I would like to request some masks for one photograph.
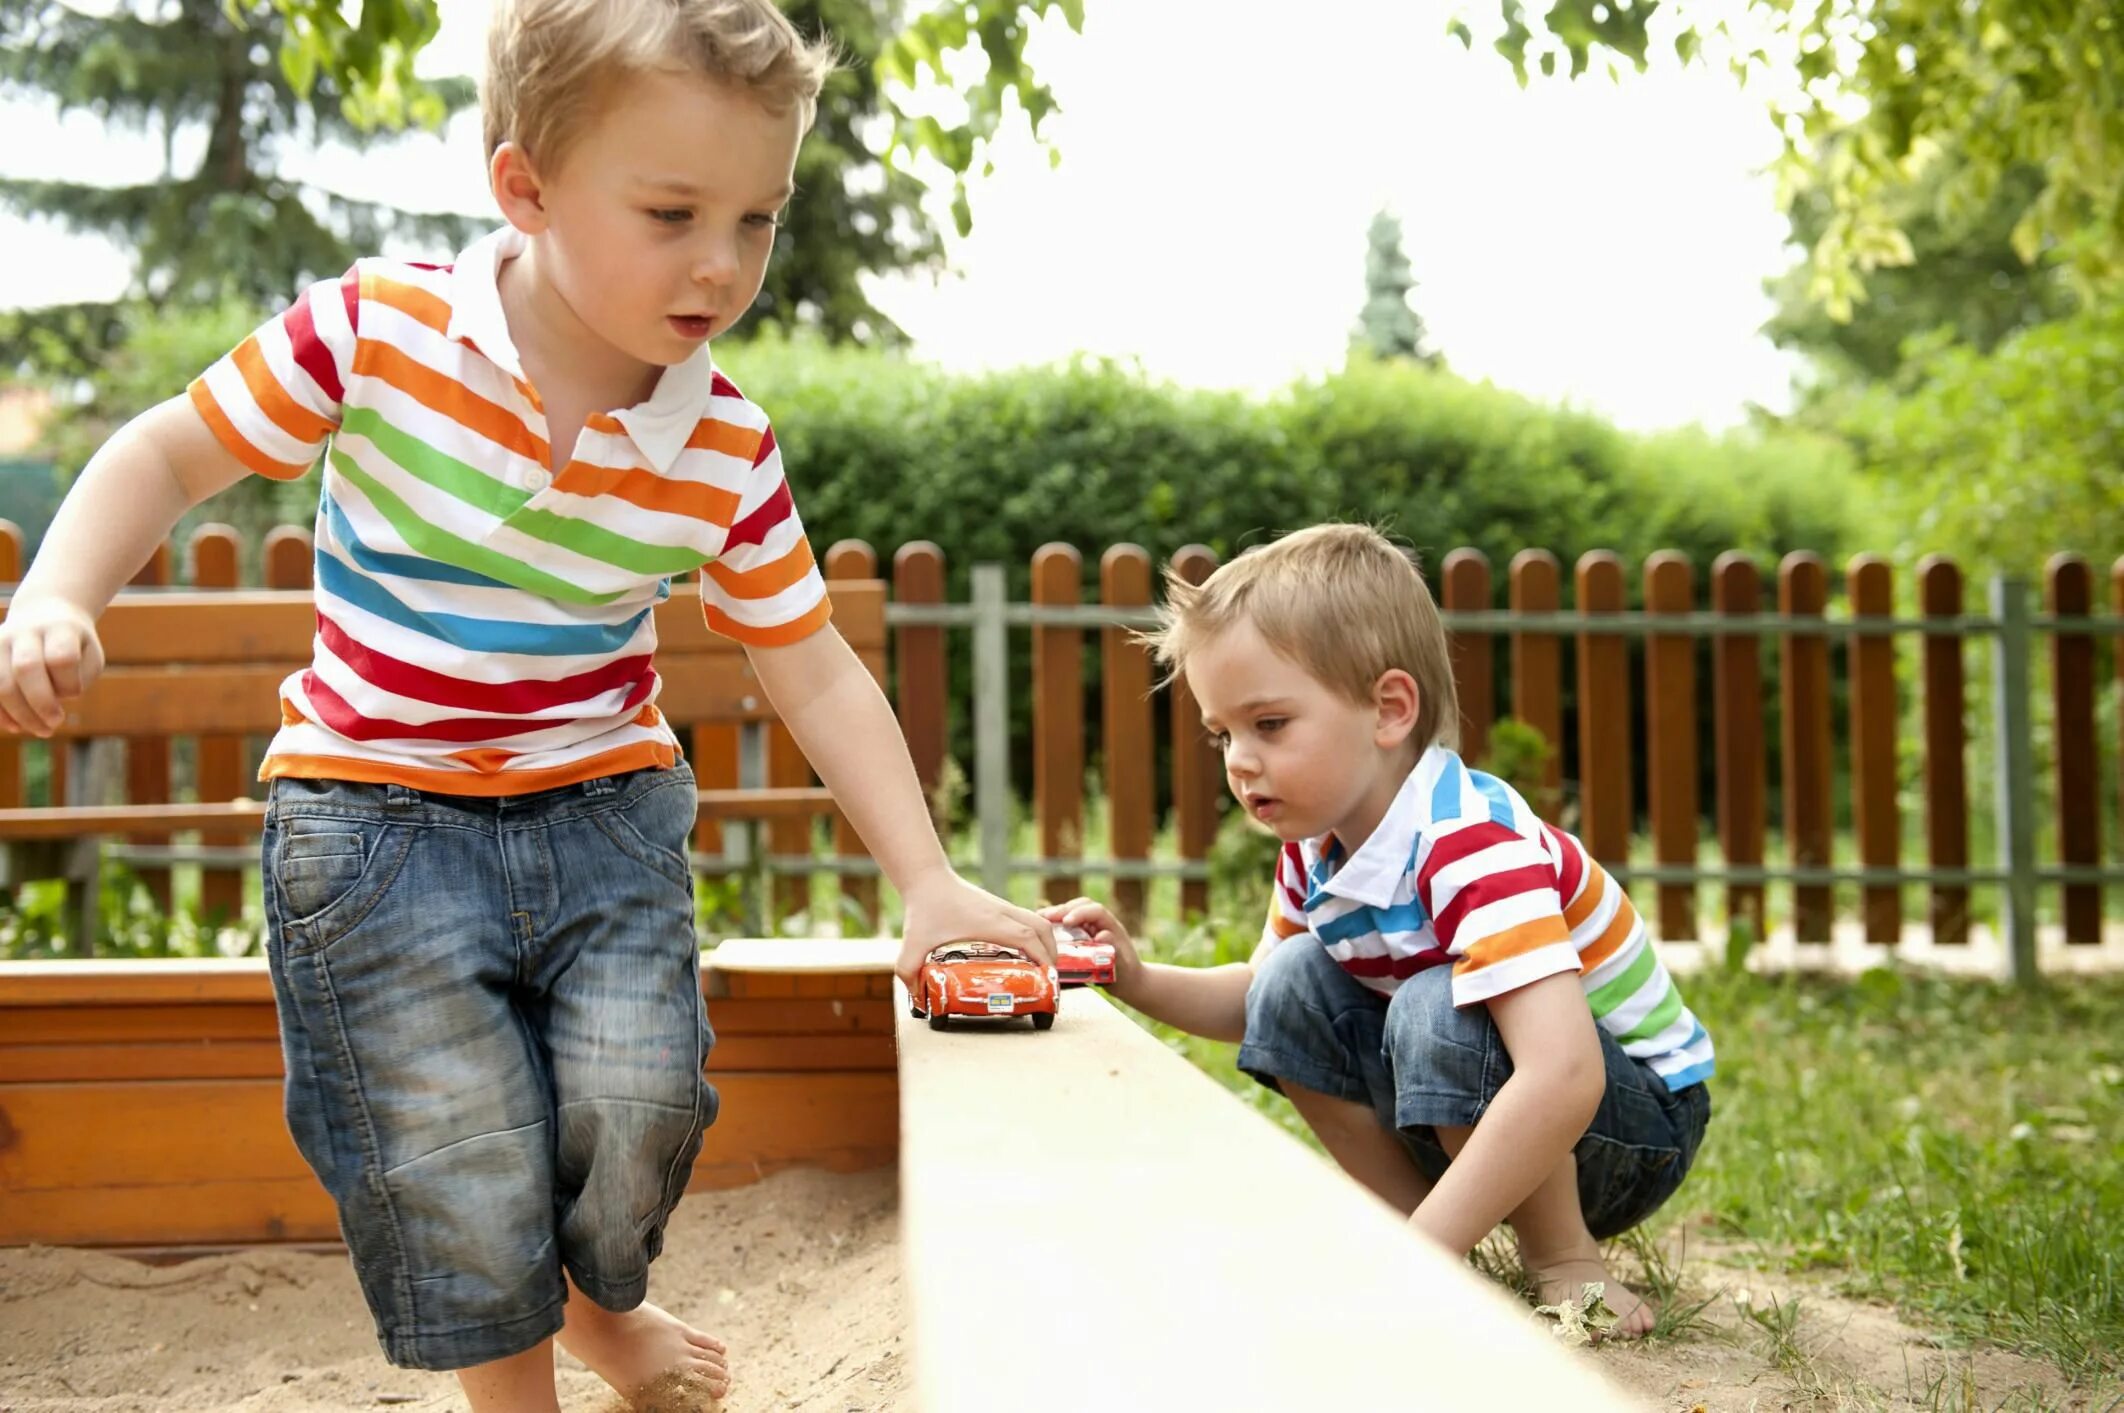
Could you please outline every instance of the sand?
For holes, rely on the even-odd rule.
[[[354,1409],[463,1410],[454,1377],[392,1369],[378,1354],[370,1323],[345,1258],[269,1250],[154,1267],[94,1251],[33,1248],[0,1251],[0,1413],[192,1413],[294,1413]],[[690,1196],[674,1217],[666,1256],[653,1268],[651,1298],[729,1341],[737,1375],[726,1413],[915,1413],[891,1171],[848,1176],[790,1171],[743,1190]],[[1713,1297],[1704,1326],[1672,1341],[1604,1346],[1578,1353],[1648,1410],[1719,1413],[1767,1410],[2111,1409],[2119,1389],[2072,1389],[2048,1366],[2001,1350],[1953,1348],[1883,1307],[1838,1295],[1831,1281],[1739,1268],[1740,1253],[1690,1244],[1684,1290]],[[573,1413],[626,1413],[628,1406],[565,1354],[558,1373],[562,1405]],[[1799,1302],[1792,1338],[1780,1344],[1742,1312]],[[1383,1380],[1380,1408],[1411,1406],[1394,1395],[1415,1391]]]
[[[266,1249],[155,1268],[105,1253],[34,1247],[0,1251],[0,1413],[119,1413],[291,1413],[354,1409],[463,1410],[454,1376],[393,1369],[384,1359],[345,1257]],[[856,1175],[788,1171],[741,1190],[690,1195],[674,1215],[665,1253],[652,1269],[650,1299],[723,1338],[730,1345],[734,1378],[726,1413],[913,1413],[901,1284],[894,1175],[888,1170]],[[629,1406],[563,1353],[558,1378],[563,1409],[617,1413]]]

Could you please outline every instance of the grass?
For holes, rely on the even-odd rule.
[[[2078,978],[2028,990],[1880,969],[1855,979],[1712,972],[1686,979],[1685,993],[1720,1047],[1712,1124],[1696,1169],[1671,1207],[1623,1248],[1664,1308],[1662,1335],[1680,1335],[1700,1326],[1711,1299],[1684,1295],[1674,1245],[1708,1229],[1728,1258],[1773,1269],[1823,1272],[1848,1294],[1893,1302],[1915,1323],[1962,1340],[1991,1342],[2053,1364],[2075,1380],[2107,1383],[2124,1371],[2124,976]],[[1306,1142],[1311,1137],[1287,1102],[1235,1071],[1232,1048],[1145,1023],[1168,1044]],[[1154,932],[1149,948],[1163,959],[1204,966],[1246,954],[1252,933],[1197,927]],[[1796,1314],[1783,1307],[1747,1310],[1751,1329],[1779,1359],[1800,1360]],[[1477,1260],[1507,1285],[1516,1285],[1509,1248]]]

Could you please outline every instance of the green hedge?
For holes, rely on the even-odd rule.
[[[1135,541],[1161,558],[1185,543],[1202,542],[1223,556],[1289,529],[1332,517],[1382,522],[1434,563],[1454,547],[1475,546],[1491,556],[1502,598],[1505,565],[1520,548],[1544,546],[1568,565],[1588,549],[1611,548],[1633,565],[1658,548],[1681,549],[1705,571],[1717,553],[1738,547],[1768,560],[1804,547],[1835,557],[1855,548],[1847,459],[1827,439],[1627,435],[1596,417],[1412,365],[1363,363],[1267,399],[1162,386],[1114,364],[1094,362],[960,378],[880,355],[762,336],[722,354],[733,375],[773,416],[797,498],[816,543],[861,537],[887,557],[903,542],[929,538],[945,549],[956,577],[977,560],[1004,561],[1022,589],[1033,550],[1062,541],[1085,552],[1089,586],[1098,554],[1114,542]]]
[[[1633,568],[1656,549],[1679,549],[1697,564],[1701,594],[1713,558],[1730,548],[1753,552],[1768,571],[1785,551],[1813,548],[1832,561],[1871,545],[1869,526],[1854,517],[1851,474],[1842,449],[1824,438],[1686,433],[1634,438],[1587,412],[1560,409],[1416,365],[1364,363],[1266,399],[1165,386],[1101,361],[960,378],[887,356],[765,336],[719,353],[735,379],[772,414],[799,505],[818,547],[846,537],[867,540],[886,563],[902,543],[933,539],[948,556],[951,595],[963,598],[970,565],[991,560],[1009,567],[1014,598],[1027,596],[1031,554],[1046,542],[1072,543],[1085,557],[1085,598],[1096,597],[1098,555],[1115,542],[1138,542],[1160,560],[1185,543],[1202,542],[1224,556],[1289,529],[1332,517],[1379,522],[1419,549],[1432,569],[1453,548],[1472,545],[1489,555],[1500,605],[1510,557],[1530,545],[1551,549],[1568,568],[1586,550],[1612,548]],[[1013,705],[1017,781],[1029,782],[1029,705],[1021,691]],[[967,700],[969,654],[953,640],[953,702]],[[968,712],[954,716],[954,754],[970,763]],[[1013,682],[1029,681],[1027,635],[1017,634]],[[1086,720],[1098,721],[1097,681],[1087,682]],[[1559,742],[1569,771],[1575,744]]]

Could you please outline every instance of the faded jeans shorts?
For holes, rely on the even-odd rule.
[[[1300,938],[1276,948],[1259,967],[1247,997],[1247,1021],[1237,1066],[1259,1081],[1280,1090],[1279,1080],[1373,1108],[1382,1125],[1396,1132],[1427,1179],[1435,1183],[1451,1162],[1434,1129],[1475,1125],[1512,1072],[1512,1062],[1486,1005],[1454,1006],[1448,965],[1428,968],[1405,981],[1389,999],[1350,976],[1319,944]],[[1709,1119],[1710,1097],[1703,1082],[1672,1092],[1648,1064],[1626,1055],[1612,1036],[1597,1027],[1606,1070],[1606,1090],[1591,1125],[1574,1149],[1583,1215],[1593,1236],[1606,1240],[1643,1222],[1676,1191],[1692,1165]]]
[[[456,1370],[522,1352],[560,1329],[566,1275],[596,1304],[616,1311],[636,1307],[718,1100],[702,1072],[713,1038],[700,994],[688,846],[697,815],[694,776],[683,763],[509,798],[456,797],[391,785],[279,778],[273,785],[262,838],[269,953],[286,1067],[286,1116],[297,1147],[330,1194],[385,1355],[399,1366]]]

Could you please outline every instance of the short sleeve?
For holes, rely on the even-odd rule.
[[[701,592],[704,616],[711,630],[749,646],[778,646],[799,641],[828,623],[832,606],[783,472],[779,450],[771,426],[763,432],[736,514],[720,553],[702,569]]]
[[[298,479],[316,462],[340,422],[345,390],[353,365],[358,329],[359,267],[340,279],[312,285],[285,311],[262,326],[193,381],[188,390],[190,401],[219,441],[254,473],[274,479]]]
[[[1254,955],[1257,961],[1289,938],[1303,934],[1309,930],[1304,907],[1306,896],[1306,878],[1302,855],[1298,843],[1286,843],[1279,852],[1267,915],[1259,943]]]
[[[1578,971],[1578,956],[1563,915],[1557,864],[1542,843],[1487,818],[1451,831],[1433,840],[1417,871],[1417,896],[1441,945],[1454,957],[1453,1000],[1459,1006],[1473,1005],[1558,972]]]

